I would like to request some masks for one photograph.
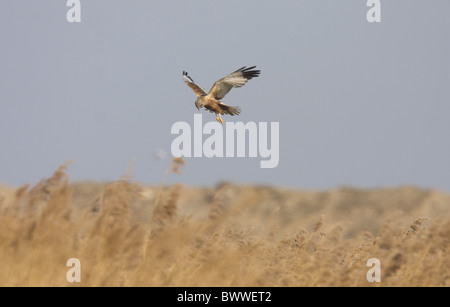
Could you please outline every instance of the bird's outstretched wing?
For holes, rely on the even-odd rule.
[[[183,71],[183,79],[186,84],[194,91],[197,96],[207,95],[206,91],[196,84],[193,80],[188,74],[187,72]]]
[[[233,87],[241,87],[247,83],[247,81],[255,77],[258,77],[260,73],[260,70],[251,70],[257,66],[254,66],[247,68],[245,66],[215,82],[209,93],[211,95],[218,100],[222,99]]]

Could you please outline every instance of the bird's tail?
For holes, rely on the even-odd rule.
[[[219,105],[222,111],[221,115],[222,114],[226,114],[234,116],[235,115],[239,115],[241,113],[241,109],[240,108],[236,106],[236,107],[226,105],[221,103]]]

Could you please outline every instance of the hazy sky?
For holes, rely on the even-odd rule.
[[[159,183],[171,159],[172,125],[181,120],[193,126],[194,114],[200,112],[194,107],[195,95],[182,81],[182,71],[187,70],[193,79],[208,90],[216,80],[243,66],[257,65],[262,74],[242,88],[232,90],[222,102],[242,107],[242,114],[238,117],[223,116],[224,121],[261,122],[279,122],[279,166],[272,169],[260,169],[260,158],[187,158],[183,175],[170,175],[167,181],[195,185],[211,185],[221,181],[243,183],[284,185],[305,189],[326,189],[344,185],[363,187],[381,187],[407,184],[450,190],[450,39],[450,1],[381,0],[381,23],[368,23],[366,0],[274,1],[169,1],[81,0],[81,23],[68,23],[66,0],[40,1],[1,0],[0,8],[0,182],[15,185],[36,182],[51,175],[59,165],[70,159],[77,160],[67,169],[72,180],[114,180],[120,178],[134,158],[134,180],[150,184]],[[202,110],[203,122],[215,121],[213,114]],[[155,153],[166,151],[166,159],[156,158]]]

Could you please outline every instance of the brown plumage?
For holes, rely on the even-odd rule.
[[[197,96],[197,100],[195,102],[196,107],[199,109],[203,107],[211,112],[215,112],[217,121],[223,123],[221,115],[227,114],[232,116],[240,114],[241,110],[240,108],[226,105],[219,100],[224,98],[227,93],[233,88],[241,87],[247,83],[251,79],[259,76],[261,70],[252,70],[257,66],[254,66],[247,68],[245,66],[216,81],[208,93],[194,82],[187,72],[183,71],[183,79],[188,86],[194,91]]]

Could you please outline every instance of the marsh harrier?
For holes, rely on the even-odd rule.
[[[197,100],[195,101],[195,105],[199,111],[202,107],[216,114],[216,120],[222,124],[223,122],[221,115],[228,114],[233,116],[240,114],[241,110],[239,107],[234,107],[223,104],[220,100],[224,98],[227,93],[233,88],[241,87],[246,84],[248,80],[259,76],[261,70],[252,70],[257,66],[254,66],[247,68],[245,66],[216,81],[208,93],[194,82],[187,72],[183,71],[183,81],[194,91],[197,96]]]

